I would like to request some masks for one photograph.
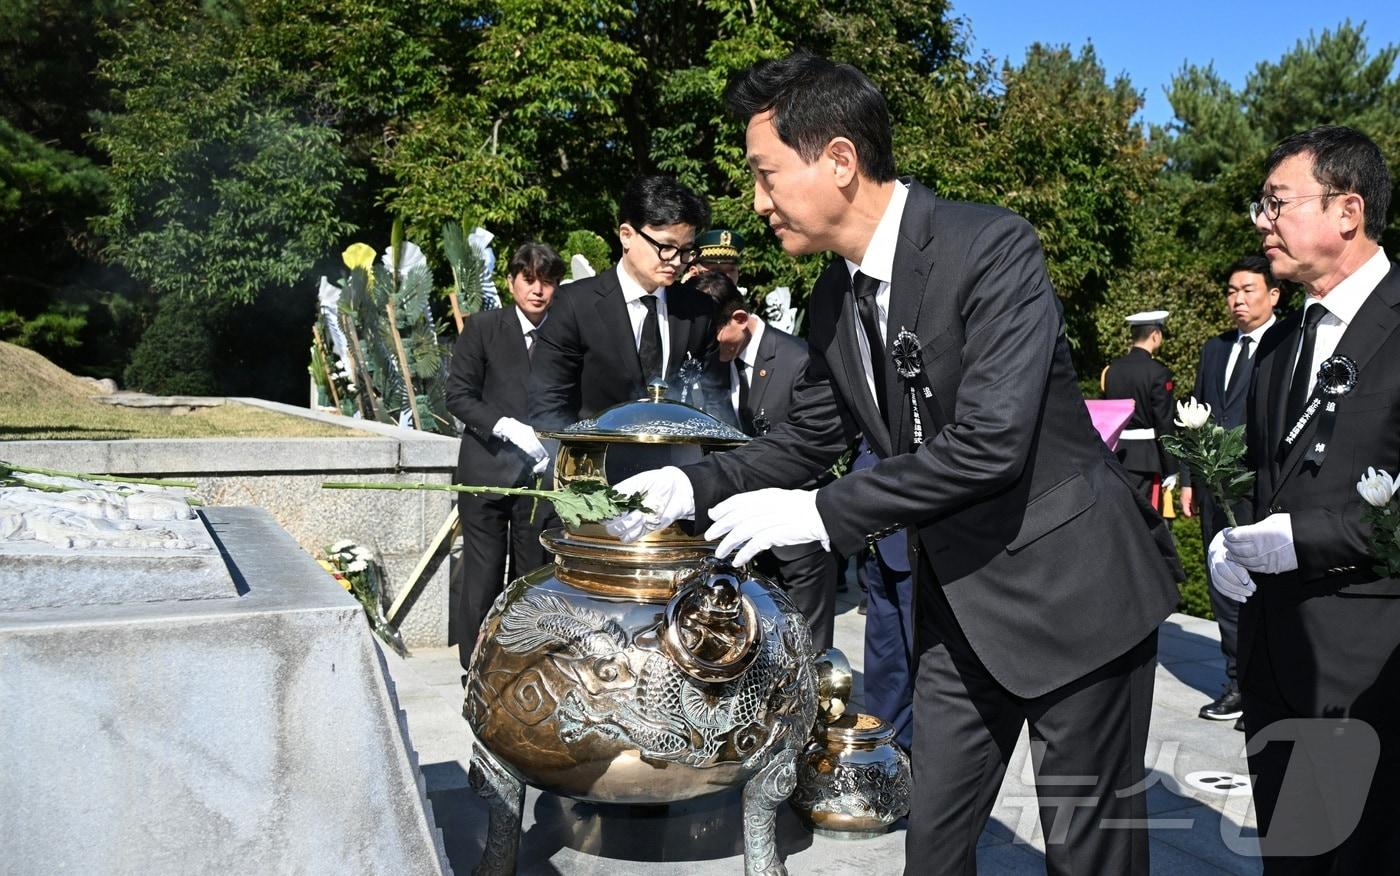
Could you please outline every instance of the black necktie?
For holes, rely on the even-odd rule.
[[[1227,402],[1232,398],[1245,382],[1245,375],[1248,371],[1250,362],[1249,349],[1253,339],[1244,334],[1239,340],[1239,350],[1236,360],[1225,389],[1224,397]]]
[[[750,406],[750,385],[746,375],[749,365],[741,359],[734,359],[738,381],[738,416],[740,428],[745,434],[754,435],[753,413]]]
[[[658,304],[655,294],[644,294],[640,300],[648,311],[642,324],[638,348],[638,353],[644,382],[648,382],[655,378],[662,378],[662,351],[661,338],[657,308]]]
[[[533,329],[525,333],[525,337],[527,350],[527,357],[532,361],[537,341],[537,329]]]
[[[865,333],[869,346],[873,380],[875,387],[875,398],[882,417],[886,415],[885,388],[885,351],[879,327],[879,319],[876,295],[879,289],[879,281],[858,271],[854,274],[852,283],[861,324]]]
[[[1314,303],[1307,306],[1303,320],[1303,340],[1293,374],[1287,400],[1285,434],[1296,423],[1306,405],[1310,380],[1313,372],[1312,365],[1315,347],[1317,326],[1328,310],[1320,303]]]

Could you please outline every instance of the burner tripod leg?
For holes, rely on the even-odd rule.
[[[789,748],[776,754],[773,760],[757,773],[746,785],[743,794],[745,865],[746,876],[786,876],[786,868],[778,853],[776,838],[776,810],[791,794],[797,785],[796,750]]]
[[[475,744],[468,775],[470,787],[487,802],[489,813],[488,831],[482,859],[474,871],[475,876],[512,876],[516,872],[525,790],[525,785],[481,745]]]

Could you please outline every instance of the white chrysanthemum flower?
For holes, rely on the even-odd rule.
[[[365,560],[361,559],[355,559],[346,566],[346,571],[353,573],[364,572],[367,568],[367,564]]]
[[[341,553],[346,551],[355,547],[355,543],[350,540],[342,540],[333,544],[330,549],[334,553]]]
[[[1177,402],[1178,418],[1174,421],[1177,426],[1190,429],[1198,429],[1204,427],[1210,419],[1211,409],[1209,405],[1199,403],[1193,395],[1188,402]]]
[[[1357,489],[1362,498],[1369,504],[1378,508],[1385,507],[1400,487],[1400,480],[1394,479],[1384,470],[1377,471],[1374,467],[1368,467],[1366,474],[1357,482]]]

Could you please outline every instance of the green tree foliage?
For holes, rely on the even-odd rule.
[[[218,391],[218,380],[211,363],[209,352],[215,343],[215,334],[209,331],[211,312],[204,304],[180,296],[170,296],[163,300],[152,323],[144,335],[123,375],[123,385],[133,389],[164,395],[215,395]]]
[[[269,286],[289,286],[306,278],[312,266],[354,228],[340,210],[343,193],[360,175],[340,149],[341,133],[290,92],[276,60],[248,49],[243,16],[191,12],[186,4],[153,1],[119,31],[120,53],[99,67],[118,97],[116,109],[103,115],[95,141],[111,156],[109,209],[94,224],[107,240],[105,252],[162,296],[213,297],[248,304]]]
[[[108,377],[119,373],[129,345],[132,286],[122,271],[97,262],[95,240],[88,227],[88,218],[102,210],[108,187],[100,153],[85,140],[91,112],[105,106],[106,88],[91,75],[99,58],[111,49],[101,29],[124,15],[129,3],[119,0],[7,0],[0,3],[0,220],[6,232],[0,240],[0,309],[14,314],[0,331],[6,339],[32,347],[65,366]]]

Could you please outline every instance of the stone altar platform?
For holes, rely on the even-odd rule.
[[[261,509],[230,507],[205,509],[209,533],[228,572],[231,593],[209,594],[197,588],[139,602],[92,598],[0,611],[0,869],[9,874],[382,873],[438,875],[449,870],[391,680],[359,605]],[[14,570],[0,563],[0,588]]]

